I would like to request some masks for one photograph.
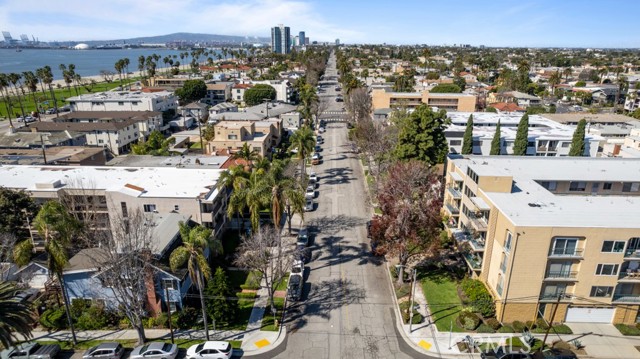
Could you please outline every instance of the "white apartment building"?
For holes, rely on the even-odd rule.
[[[492,141],[499,120],[501,127],[501,154],[513,154],[513,146],[517,131],[517,127],[522,116],[518,114],[500,114],[485,112],[448,112],[447,116],[451,119],[451,123],[444,132],[449,144],[449,153],[461,153],[464,133],[469,115],[473,115],[474,126],[473,135],[473,154],[482,155],[489,155]],[[575,127],[561,124],[538,115],[529,115],[528,143],[527,156],[543,156],[560,157],[568,155]],[[583,156],[596,157],[603,137],[593,134],[585,134],[585,152]]]
[[[72,111],[158,111],[163,112],[169,110],[176,110],[178,103],[177,97],[173,93],[168,91],[148,92],[134,91],[130,92],[126,91],[109,91],[98,93],[86,94],[65,99],[69,102]]]
[[[276,91],[276,101],[283,102],[291,102],[294,90],[293,86],[292,86],[288,80],[265,80],[263,81],[253,81],[250,83],[254,85],[261,84],[266,84],[272,86]]]
[[[63,193],[81,196],[90,196],[96,211],[101,217],[100,221],[106,230],[115,219],[127,216],[138,209],[146,213],[157,213],[161,214],[176,213],[188,216],[192,220],[218,232],[222,230],[226,220],[227,191],[220,192],[216,187],[220,174],[225,170],[205,168],[159,167],[105,167],[83,166],[0,166],[0,186],[8,188],[27,191],[38,203],[57,198]]]

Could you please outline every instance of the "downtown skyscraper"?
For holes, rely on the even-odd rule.
[[[283,25],[284,24],[280,24],[276,27],[271,28],[271,46],[272,52],[276,53],[285,54],[290,53],[291,49],[291,41],[290,28]]]

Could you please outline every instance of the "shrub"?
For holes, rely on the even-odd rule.
[[[254,299],[257,297],[257,293],[253,292],[237,292],[236,295],[237,298],[242,299]]]
[[[520,321],[514,321],[512,324],[512,326],[515,332],[520,333],[522,333],[526,327],[525,323],[524,323]]]
[[[554,348],[561,349],[569,350],[571,349],[571,345],[567,342],[563,341],[560,340],[553,343],[552,347]]]
[[[120,319],[118,323],[118,327],[121,329],[131,329],[132,327],[128,318],[126,317],[124,317]]]
[[[109,320],[109,316],[107,312],[102,307],[96,306],[91,306],[78,317],[76,324],[77,328],[81,330],[93,330],[104,329],[107,325]]]
[[[490,327],[494,330],[498,330],[501,326],[501,323],[495,318],[490,318],[486,320],[485,319],[485,324]]]
[[[422,315],[416,311],[414,311],[412,319],[412,324],[418,324],[422,323],[423,319]]]
[[[468,299],[473,308],[473,311],[481,313],[485,317],[490,317],[495,315],[495,305],[492,297],[482,282],[477,280],[466,278],[461,283],[461,288],[464,294]]]
[[[623,324],[615,324],[615,326],[620,332],[622,334],[626,336],[640,336],[640,331],[637,327]]]
[[[471,312],[466,311],[462,311],[459,315],[457,319],[458,324],[462,327],[467,330],[473,330],[477,328],[480,322],[480,318],[475,314]]]
[[[67,326],[66,314],[64,308],[51,308],[44,311],[40,317],[40,321],[41,325],[47,329],[56,330],[65,329]]]
[[[533,321],[526,321],[526,328],[529,328],[527,329],[532,330],[536,328],[536,323]]]
[[[495,330],[491,327],[485,324],[481,324],[476,330],[477,333],[495,333]]]
[[[156,326],[160,328],[164,328],[168,327],[168,318],[167,314],[163,312],[164,313],[160,313],[155,319],[155,322]]]
[[[396,296],[398,299],[406,296],[409,295],[410,289],[411,286],[408,284],[404,284],[400,286],[394,291],[396,292]]]
[[[71,300],[70,310],[71,315],[73,318],[77,318],[81,316],[91,305],[91,300],[87,299],[78,298],[75,298]]]
[[[190,307],[186,307],[177,313],[175,324],[178,329],[191,329],[195,327],[198,323],[199,313],[195,308]]]
[[[549,328],[549,326],[546,321],[542,318],[538,318],[536,321],[536,328],[542,329],[546,329],[545,330]]]
[[[572,330],[566,325],[565,324],[561,324],[559,325],[553,326],[552,332],[554,332],[558,334],[573,334]]]
[[[515,332],[514,328],[508,325],[505,325],[501,327],[496,331],[499,333],[513,333]]]

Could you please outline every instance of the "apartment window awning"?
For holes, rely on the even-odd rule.
[[[488,210],[492,209],[490,207],[482,198],[478,197],[471,197],[471,201],[476,205],[478,209],[483,210]]]
[[[450,172],[451,176],[454,181],[463,181],[463,179],[461,175],[455,172]]]

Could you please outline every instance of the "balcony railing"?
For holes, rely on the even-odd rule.
[[[558,300],[558,296],[562,295],[561,300],[562,301],[566,301],[571,299],[571,297],[566,294],[562,293],[545,293],[540,296],[540,300],[543,301],[556,301]]]
[[[627,258],[632,259],[636,259],[634,258],[640,259],[640,249],[627,249],[625,252],[624,257]]]
[[[470,223],[472,227],[478,231],[485,231],[487,230],[487,226],[486,219],[483,217],[476,217],[472,215],[469,218]]]
[[[485,241],[483,238],[479,237],[477,238],[471,238],[470,237],[469,242],[474,250],[479,251],[484,251],[485,247]]]
[[[576,248],[574,249],[552,249],[550,253],[549,252],[549,257],[562,258],[572,258],[570,257],[578,258],[582,258],[583,256],[583,249],[581,248]]]
[[[566,279],[573,279],[577,278],[577,273],[579,272],[573,271],[550,271],[545,275],[545,279],[559,280]]]
[[[640,303],[640,295],[636,294],[614,294],[613,298],[613,302],[616,303]]]
[[[445,207],[449,213],[453,215],[457,215],[460,213],[459,208],[454,205],[448,203],[444,205],[446,206]]]
[[[481,259],[474,255],[470,253],[464,253],[463,255],[470,267],[474,270],[480,270],[481,268],[482,262],[481,264]]]
[[[619,280],[628,281],[640,281],[640,272],[636,271],[632,271],[628,270],[628,271],[621,270],[619,276]]]
[[[460,199],[462,196],[461,192],[458,190],[452,187],[448,187],[447,190],[451,195],[454,199]]]

